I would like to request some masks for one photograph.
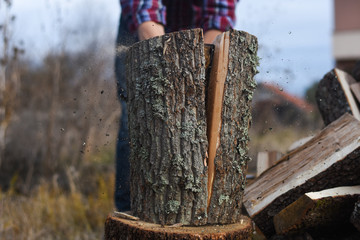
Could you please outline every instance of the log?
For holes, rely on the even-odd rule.
[[[215,42],[215,49],[214,58],[209,86],[209,101],[214,98],[210,97],[213,93],[213,81],[221,82],[219,78],[225,77],[223,91],[223,98],[221,110],[221,124],[214,124],[219,128],[218,137],[218,143],[213,161],[215,173],[213,177],[212,186],[208,208],[208,223],[213,224],[225,224],[238,222],[241,217],[242,199],[246,181],[246,174],[247,164],[249,160],[248,151],[249,136],[248,131],[251,121],[251,104],[253,93],[256,87],[254,76],[257,72],[257,67],[259,63],[259,59],[257,56],[257,50],[258,46],[256,37],[245,32],[231,30],[218,38]],[[216,57],[219,57],[221,52],[228,52],[227,62],[218,58],[216,65]],[[221,74],[215,74],[221,68],[226,68]],[[208,102],[208,109],[215,104]],[[209,148],[209,163],[210,161],[210,152],[211,148]],[[216,110],[212,112],[216,115]],[[211,143],[211,139],[209,139],[209,144]]]
[[[248,129],[251,118],[250,111],[252,95],[256,85],[253,78],[257,72],[256,67],[258,63],[256,37],[244,32],[232,30],[227,32],[229,53],[222,58],[228,57],[226,68],[223,99],[221,109],[220,142],[214,158],[213,185],[209,199],[208,176],[208,136],[207,111],[212,105],[207,96],[207,88],[210,84],[206,79],[206,62],[202,30],[197,29],[173,33],[139,42],[128,49],[126,72],[127,78],[130,146],[131,184],[131,207],[134,215],[144,221],[166,225],[170,225],[178,223],[197,226],[207,224],[228,224],[238,222],[241,218],[242,195],[245,183],[247,160]],[[211,69],[216,69],[216,58],[215,53]],[[210,77],[215,74],[211,70]],[[220,52],[218,47],[214,51]],[[219,57],[218,62],[223,62]]]
[[[337,119],[347,112],[353,114],[356,119],[360,120],[360,113],[359,108],[350,90],[350,85],[356,83],[356,80],[349,74],[339,69],[335,68],[324,76],[324,78],[320,81],[316,91],[316,99],[318,107],[323,119],[326,126]]]
[[[197,29],[173,33],[139,42],[130,47],[127,54],[127,63],[126,70],[128,94],[129,130],[131,148],[130,155],[131,175],[131,205],[134,215],[145,221],[163,224],[173,224],[178,223],[200,225],[207,224],[207,170],[203,163],[206,158],[207,147],[205,101],[205,62],[203,36],[201,29]]]
[[[355,206],[351,215],[350,222],[351,220],[351,222],[358,231],[360,232],[360,198],[359,196],[357,203],[356,201]]]
[[[109,215],[106,220],[105,227],[105,240],[128,240],[151,239],[162,240],[160,239],[173,240],[180,240],[184,239],[191,240],[199,239],[206,240],[228,240],[239,239],[248,240],[252,239],[252,222],[248,217],[242,216],[237,223],[225,225],[211,225],[199,227],[183,226],[179,225],[167,226],[140,221],[135,221],[119,218]]]
[[[272,166],[280,159],[282,155],[280,152],[274,151],[265,151],[263,152],[259,152],[257,156],[257,171],[256,173],[257,177],[261,175],[261,174]]]
[[[354,208],[354,204],[360,195],[360,186],[353,186],[351,187],[339,187],[316,192],[307,193],[291,204],[274,216],[274,225],[277,234],[288,234],[303,231],[309,231],[316,230],[317,232],[322,231],[327,231],[334,228],[339,229],[343,228],[342,226],[350,225],[349,218]]]
[[[309,137],[305,137],[298,140],[291,144],[287,151],[287,152],[291,152],[295,150],[297,148],[303,145],[307,142],[313,138],[313,136],[307,136]]]
[[[260,176],[250,185],[245,190],[244,201],[244,205],[249,215],[265,235],[269,237],[275,233],[273,222],[273,217],[290,204],[307,192],[318,191],[339,186],[360,185],[360,122],[349,114],[345,115],[328,126],[309,141],[299,148],[280,159],[278,164],[269,169]]]

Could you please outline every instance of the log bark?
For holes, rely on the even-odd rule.
[[[140,42],[133,45],[128,51],[126,72],[128,92],[129,127],[131,146],[130,162],[131,166],[131,206],[135,215],[146,221],[164,224],[173,224],[178,223],[200,225],[206,223],[207,175],[207,170],[203,163],[206,156],[207,147],[205,101],[205,63],[203,38],[201,29],[174,33]]]
[[[179,223],[186,225],[227,224],[241,220],[242,197],[245,184],[247,162],[249,158],[247,154],[248,130],[251,119],[250,108],[252,95],[256,85],[253,78],[257,72],[256,68],[258,63],[256,37],[244,32],[232,30],[227,32],[229,52],[225,78],[223,103],[221,114],[220,144],[217,149],[214,162],[215,170],[210,206],[208,202],[208,178],[207,157],[208,145],[206,108],[210,104],[207,98],[206,64],[202,30],[196,29],[169,34],[137,43],[128,50],[126,72],[127,76],[129,123],[131,150],[130,158],[131,172],[131,207],[134,215],[145,221],[168,225]]]
[[[228,32],[229,39],[228,46],[229,51],[228,58],[227,72],[224,86],[223,103],[221,111],[221,126],[219,136],[219,142],[214,160],[215,170],[212,191],[208,213],[208,223],[233,223],[239,221],[241,214],[241,210],[243,194],[246,182],[246,176],[247,162],[249,161],[248,152],[248,144],[249,138],[248,131],[251,121],[251,101],[256,85],[254,80],[254,76],[257,72],[256,66],[260,63],[257,54],[257,38],[245,32],[232,30]],[[214,71],[215,66],[211,67]]]
[[[151,239],[162,240],[160,239],[173,240],[181,240],[185,239],[190,240],[196,240],[200,239],[207,240],[230,240],[239,239],[248,240],[252,239],[252,224],[250,218],[243,216],[238,223],[226,225],[209,226],[195,227],[175,225],[173,226],[162,226],[158,224],[154,224],[141,221],[135,221],[119,218],[112,216],[108,216],[105,225],[105,240],[128,240]]]
[[[278,213],[274,218],[274,225],[277,234],[285,234],[294,233],[302,231],[309,231],[316,230],[317,232],[322,231],[327,231],[334,228],[339,229],[343,228],[343,226],[350,225],[349,218],[354,208],[354,204],[360,195],[360,186],[353,186],[351,187],[341,187],[329,189],[318,192],[307,193]]]
[[[323,119],[326,126],[346,113],[353,114],[356,119],[360,120],[360,115],[359,108],[350,90],[350,85],[356,82],[351,75],[339,69],[334,69],[326,74],[320,82],[316,91],[316,99],[318,107]]]
[[[359,139],[360,135],[360,122],[347,114],[331,124],[304,145],[280,159],[278,164],[267,170],[250,185],[245,190],[244,201],[244,205],[249,215],[268,238],[274,234],[273,217],[283,209],[307,192],[314,191],[318,191],[339,186],[360,185],[360,143]]]
[[[358,231],[360,232],[360,198],[359,196],[357,203],[356,201],[355,206],[351,215],[350,222],[351,220],[351,222]]]

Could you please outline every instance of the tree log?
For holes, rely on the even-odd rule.
[[[307,192],[318,191],[339,186],[360,185],[360,122],[347,113],[342,117],[328,126],[304,145],[280,159],[278,164],[267,170],[250,185],[245,190],[244,201],[244,205],[249,215],[265,235],[269,237],[275,233],[273,222],[273,217],[283,209]]]
[[[248,134],[248,130],[251,118],[250,109],[252,94],[256,85],[253,78],[257,71],[258,58],[256,54],[257,48],[257,41],[255,37],[247,33],[232,30],[226,33],[229,37],[228,45],[229,49],[227,71],[224,87],[224,93],[221,117],[220,143],[215,156],[215,171],[210,205],[208,205],[208,180],[207,155],[208,148],[207,129],[206,96],[207,88],[203,36],[200,29],[172,33],[137,43],[128,49],[126,72],[127,77],[129,124],[131,151],[130,155],[131,175],[131,207],[134,215],[145,221],[169,225],[179,223],[186,225],[227,224],[241,220],[241,206],[246,174]]]
[[[191,240],[199,239],[208,240],[232,240],[237,239],[250,240],[252,236],[252,223],[250,219],[244,216],[240,218],[238,223],[233,224],[223,225],[195,227],[175,225],[173,226],[162,226],[158,224],[149,223],[141,221],[135,221],[109,216],[108,217],[105,224],[105,240],[128,240],[151,239],[162,240],[160,239],[173,240],[180,240],[184,239]]]
[[[226,70],[226,78],[224,83],[223,104],[221,111],[221,125],[219,135],[219,142],[214,160],[215,171],[210,202],[208,213],[208,223],[217,224],[236,223],[241,217],[241,210],[243,194],[246,182],[246,175],[247,163],[249,159],[248,154],[248,144],[249,138],[248,131],[251,121],[251,101],[256,85],[254,80],[254,76],[257,72],[256,66],[260,63],[257,54],[257,38],[245,32],[232,30],[227,33],[229,40],[221,46],[228,48],[228,56]],[[211,69],[216,71],[215,60]],[[209,87],[211,90],[211,81]]]
[[[318,107],[323,119],[326,126],[346,113],[352,113],[356,119],[360,120],[360,115],[359,108],[350,90],[350,85],[357,82],[351,75],[339,69],[334,69],[326,74],[320,82],[316,91],[316,99]]]
[[[357,202],[355,203],[355,207],[352,213],[350,220],[351,222],[360,233],[360,197],[359,197]]]
[[[327,231],[334,228],[339,229],[343,228],[342,226],[350,225],[349,218],[354,208],[354,204],[360,195],[360,186],[354,186],[352,187],[341,187],[329,189],[318,192],[313,192],[307,193],[281,211],[274,217],[274,225],[277,234],[287,234],[302,231]]]
[[[134,215],[145,221],[163,224],[173,224],[178,223],[199,225],[206,224],[207,192],[207,170],[203,163],[206,158],[207,145],[205,103],[205,64],[203,35],[200,29],[169,34],[136,43],[128,50],[126,71],[128,95],[129,129],[131,145],[130,161],[131,169],[131,205]]]

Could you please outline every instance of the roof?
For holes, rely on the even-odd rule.
[[[302,110],[305,111],[309,112],[313,110],[314,109],[313,105],[310,104],[303,99],[299,97],[294,96],[275,85],[267,83],[260,83],[257,88],[262,87],[271,92],[272,93],[271,97],[268,97],[268,99],[271,98],[279,97],[286,102],[293,104],[293,105]],[[266,99],[263,99],[263,101],[266,101]]]

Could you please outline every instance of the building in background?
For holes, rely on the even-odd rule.
[[[333,36],[333,51],[334,57],[336,61],[336,66],[350,73],[356,62],[360,60],[360,0],[334,0],[335,20],[335,28]]]

